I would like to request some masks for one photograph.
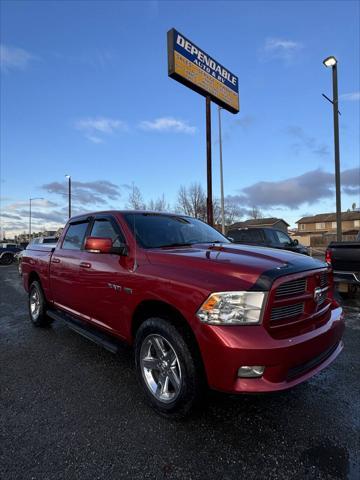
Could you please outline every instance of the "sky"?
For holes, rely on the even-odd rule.
[[[164,195],[171,206],[175,205],[179,186],[199,182],[206,188],[205,98],[167,76],[166,32],[174,27],[239,77],[240,109],[238,115],[222,110],[224,179],[225,195],[233,197],[245,211],[256,205],[265,215],[281,217],[293,226],[303,215],[335,211],[332,105],[320,95],[332,96],[332,72],[323,66],[322,60],[331,54],[338,58],[340,127],[340,156],[342,176],[342,210],[348,210],[354,202],[360,207],[360,144],[359,140],[360,94],[360,10],[358,1],[137,1],[33,1],[1,0],[1,150],[1,227],[7,236],[28,231],[29,198],[43,198],[33,201],[33,231],[51,229],[63,225],[67,216],[67,173],[72,177],[74,212],[125,208],[132,185],[138,186],[146,202]],[[215,198],[220,196],[217,106],[212,105],[213,189]]]

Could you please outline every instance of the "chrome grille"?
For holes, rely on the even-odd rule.
[[[327,286],[328,286],[328,273],[326,272],[322,272],[320,275],[320,287],[323,288]]]
[[[327,297],[328,292],[327,291],[326,289],[324,292],[322,292],[320,297],[317,303],[318,305],[319,306],[323,304]]]
[[[270,320],[272,321],[276,321],[281,320],[285,318],[298,316],[299,315],[303,313],[304,309],[304,303],[297,303],[297,304],[275,307],[272,310]]]
[[[276,297],[274,298],[277,298],[299,294],[305,293],[307,283],[306,278],[303,278],[295,280],[284,283],[277,288],[276,291]]]

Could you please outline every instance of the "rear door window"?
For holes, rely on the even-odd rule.
[[[86,222],[82,222],[71,224],[70,225],[67,231],[62,245],[62,249],[75,250],[80,250],[83,244],[85,236],[89,223],[87,220]]]

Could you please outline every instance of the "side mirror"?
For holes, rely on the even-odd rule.
[[[110,252],[112,248],[112,242],[111,238],[89,237],[86,239],[85,246],[85,250],[92,253],[110,253]]]
[[[111,238],[92,237],[87,237],[85,244],[85,251],[93,253],[114,254],[123,255],[123,256],[127,255],[127,245],[123,244],[119,246],[115,247],[113,246],[113,242]]]
[[[295,238],[292,242],[294,246],[298,246],[299,244],[298,240],[296,239]]]
[[[233,237],[229,237],[228,235],[227,239],[232,243],[236,242],[235,241]]]

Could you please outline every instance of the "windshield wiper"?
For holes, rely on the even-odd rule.
[[[228,243],[225,241],[216,240],[212,241],[208,241],[196,242],[199,244],[205,243],[208,244],[213,244],[224,243]]]
[[[184,246],[190,246],[194,244],[192,243],[183,243],[177,242],[179,243],[174,242],[176,243],[167,244],[158,246],[159,247],[154,247],[157,248],[169,247]]]

